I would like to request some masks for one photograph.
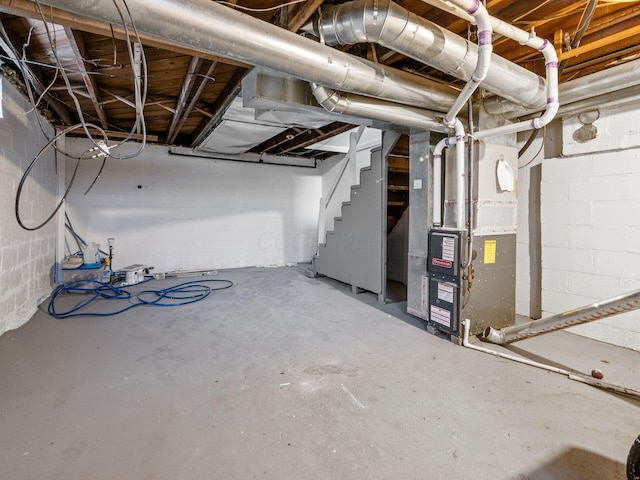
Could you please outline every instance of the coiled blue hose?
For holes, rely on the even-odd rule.
[[[46,311],[55,318],[62,319],[78,317],[103,317],[114,316],[140,306],[165,307],[175,307],[194,303],[205,299],[215,291],[229,288],[233,286],[233,282],[221,279],[199,280],[185,282],[163,289],[153,290],[149,289],[133,294],[124,287],[117,287],[95,280],[77,280],[59,286],[53,292]],[[111,312],[93,312],[81,311],[98,299],[128,301],[130,305]],[[61,294],[80,294],[90,296],[67,311],[59,311],[56,307],[56,301]],[[221,285],[213,287],[207,283],[216,283]]]

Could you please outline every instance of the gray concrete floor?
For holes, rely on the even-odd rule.
[[[237,285],[196,304],[172,309],[139,309],[116,317],[57,320],[39,312],[25,326],[0,336],[0,479],[7,479],[361,479],[623,479],[627,451],[640,431],[640,403],[550,373],[460,347],[425,332],[418,321],[404,314],[402,302],[377,308],[373,294],[352,295],[349,287],[330,280],[305,278],[304,267],[222,271],[216,278],[232,279]],[[640,354],[561,332],[517,343],[517,352],[585,372],[601,367],[608,381],[640,389]]]

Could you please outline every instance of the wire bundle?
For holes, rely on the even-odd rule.
[[[15,48],[10,57],[21,72],[30,102],[36,111],[41,101],[60,75],[73,102],[79,122],[60,131],[50,138],[39,115],[35,115],[42,132],[48,141],[29,164],[20,181],[15,198],[15,214],[18,224],[24,229],[30,231],[38,230],[51,221],[63,204],[73,185],[80,163],[85,160],[102,157],[102,163],[94,179],[85,192],[87,195],[103,172],[108,158],[126,160],[138,156],[146,146],[146,124],[144,115],[147,93],[147,65],[141,41],[126,0],[120,0],[122,7],[117,0],[111,0],[120,17],[126,40],[125,42],[131,67],[134,93],[134,102],[130,104],[135,111],[135,121],[124,139],[116,143],[109,140],[105,125],[100,126],[86,121],[83,111],[68,75],[68,71],[64,67],[57,52],[56,30],[50,26],[38,0],[35,4],[57,64],[56,73],[51,83],[40,93],[40,97],[36,101],[31,83],[36,81],[27,66],[26,49],[29,45],[32,30],[27,41],[22,47],[22,53]],[[20,197],[27,178],[38,161],[51,147],[65,156],[76,160],[76,164],[65,192],[53,211],[44,221],[34,226],[29,226],[24,223],[20,214]],[[58,139],[70,132],[81,129],[94,146],[78,156],[60,150],[56,143]],[[120,154],[115,151],[131,140],[137,130],[142,133],[142,140],[138,148],[133,153]],[[11,40],[5,28],[0,25],[0,36],[6,45],[12,45]],[[139,62],[136,61],[135,44],[139,45]],[[98,138],[94,138],[89,129],[93,129],[98,132]],[[114,38],[114,65],[115,63],[115,36]],[[132,36],[136,41],[131,41]]]
[[[78,280],[58,286],[52,294],[47,309],[47,313],[55,318],[62,319],[78,317],[105,317],[114,316],[140,306],[161,307],[175,307],[194,303],[203,300],[216,291],[230,288],[234,285],[230,280],[216,279],[209,280],[198,280],[186,282],[162,289],[147,289],[134,294],[123,287],[117,287],[95,280]],[[108,312],[89,312],[81,311],[94,302],[100,300],[117,300],[129,302],[127,306]],[[88,297],[68,310],[60,311],[56,307],[56,301],[62,294],[81,294]],[[211,282],[220,286],[210,286]]]

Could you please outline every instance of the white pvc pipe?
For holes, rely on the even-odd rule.
[[[454,126],[455,130],[455,137],[447,137],[443,139],[436,145],[433,156],[434,162],[433,177],[433,221],[434,225],[443,225],[442,211],[441,207],[442,203],[442,191],[441,187],[442,181],[442,157],[444,149],[450,146],[455,142],[456,147],[455,168],[456,227],[462,230],[465,226],[465,211],[466,201],[465,178],[465,133],[464,128],[460,120],[456,119]]]
[[[456,137],[456,147],[455,170],[456,181],[455,184],[456,211],[456,227],[461,230],[465,228],[466,224],[465,219],[466,195],[465,180],[465,131],[461,121],[456,118],[454,126]]]
[[[536,118],[502,126],[478,132],[474,135],[476,139],[481,140],[488,137],[513,133],[531,129],[539,129],[551,122],[555,116],[559,107],[558,92],[558,58],[555,49],[548,41],[534,37],[525,45],[532,46],[539,43],[540,47],[535,47],[543,53],[545,59],[547,82],[547,108],[541,116]]]
[[[492,136],[514,133],[534,128],[538,129],[548,124],[555,116],[559,107],[558,94],[558,60],[556,52],[551,43],[494,17],[490,16],[489,21],[494,31],[522,44],[541,51],[545,59],[547,84],[547,107],[544,113],[539,117],[530,121],[525,121],[494,128],[473,134],[479,140]],[[468,5],[472,0],[450,0],[446,2],[442,0],[423,0],[425,2],[454,14],[475,24],[478,19],[464,11],[464,6]],[[457,8],[452,8],[452,4],[456,6],[463,6],[463,9]]]
[[[447,126],[455,129],[456,139],[455,187],[456,209],[456,227],[461,230],[466,227],[465,216],[466,199],[465,176],[465,130],[457,115],[487,75],[491,59],[492,49],[492,30],[488,13],[483,5],[477,0],[451,0],[452,3],[464,9],[477,20],[478,28],[478,51],[477,64],[471,77],[444,118],[443,123]]]
[[[450,127],[454,127],[456,117],[468,100],[486,77],[488,72],[491,59],[492,47],[492,37],[493,33],[490,21],[490,17],[485,7],[477,0],[451,0],[451,3],[457,4],[460,8],[466,8],[469,14],[473,16],[477,21],[478,27],[478,55],[476,67],[471,77],[444,118],[444,124]]]
[[[433,224],[437,226],[443,226],[442,213],[442,155],[445,148],[449,146],[454,137],[445,137],[435,146],[433,157]]]

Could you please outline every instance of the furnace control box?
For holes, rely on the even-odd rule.
[[[461,263],[462,259],[462,248],[466,232],[443,229],[432,229],[429,235],[428,282],[429,301],[428,316],[428,324],[437,329],[453,335],[458,335],[460,322],[460,295],[462,283]]]

